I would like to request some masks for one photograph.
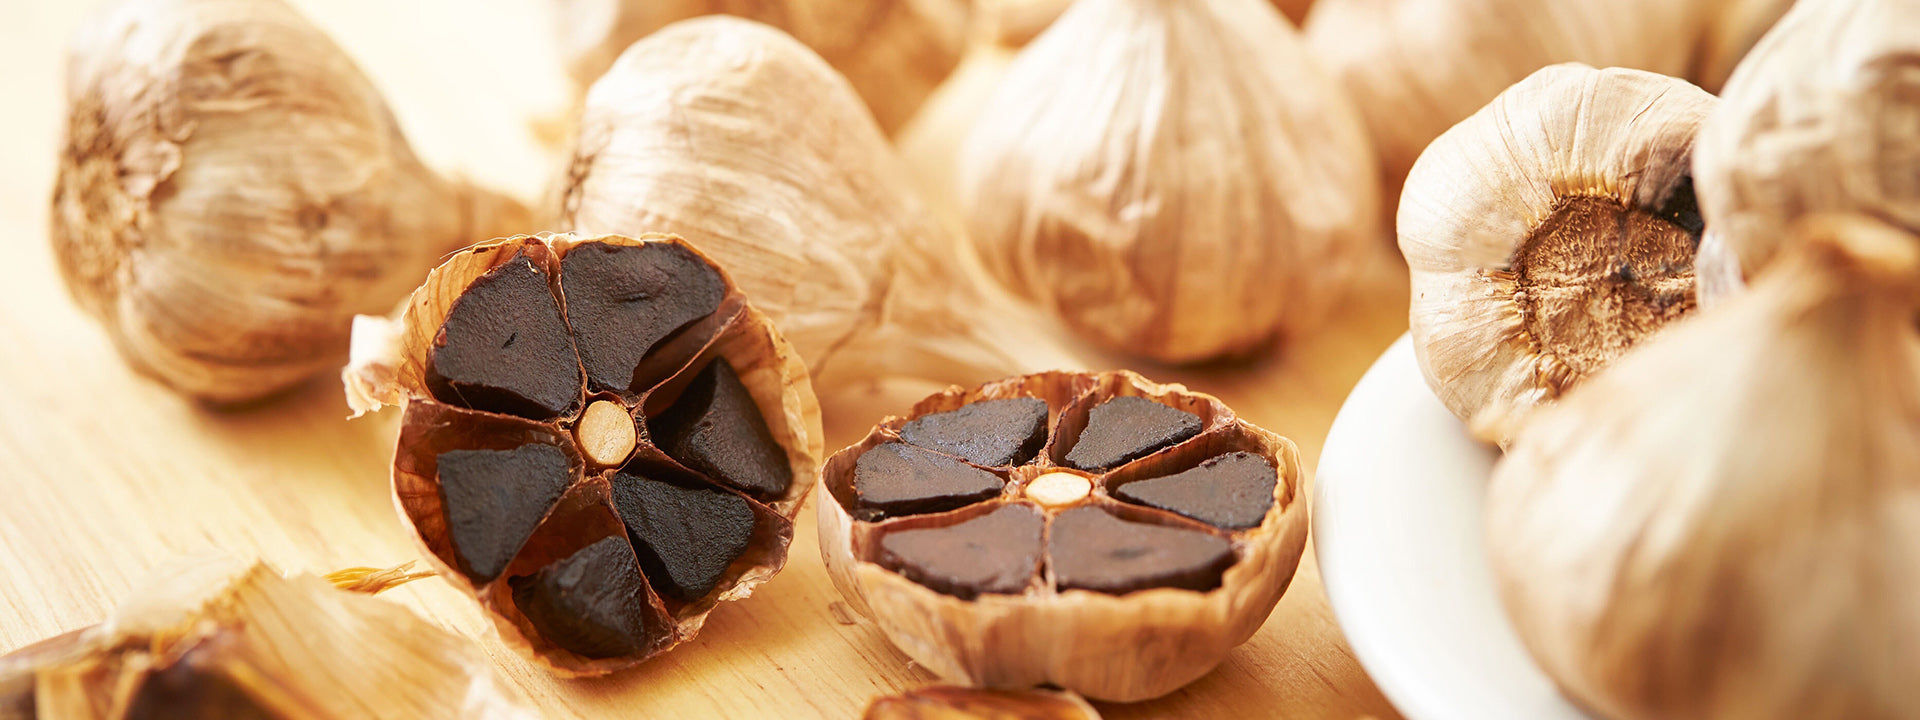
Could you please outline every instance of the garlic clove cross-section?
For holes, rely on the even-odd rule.
[[[1081,0],[1017,55],[962,149],[956,190],[982,260],[1005,285],[1055,313],[1078,335],[1106,348],[1165,362],[1191,362],[1252,353],[1276,340],[1301,334],[1329,312],[1378,238],[1379,196],[1371,152],[1350,103],[1310,56],[1295,30],[1264,0]]]
[[[1693,260],[1703,226],[1694,199],[1689,163],[1694,133],[1713,105],[1714,97],[1683,81],[1646,72],[1569,64],[1544,68],[1435,140],[1413,168],[1398,210],[1399,245],[1409,267],[1412,296],[1409,321],[1413,347],[1428,384],[1447,407],[1484,437],[1501,441],[1531,409],[1547,403],[1695,306]]]
[[[1052,372],[1009,378],[967,390],[953,388],[916,403],[908,417],[888,417],[860,443],[834,454],[823,469],[819,519],[821,551],[837,588],[854,608],[874,619],[892,642],[915,661],[950,681],[1008,690],[1051,684],[1089,697],[1124,702],[1163,696],[1207,673],[1260,626],[1290,582],[1305,543],[1306,519],[1297,449],[1290,441],[1239,419],[1216,398],[1119,371],[1101,374]],[[939,434],[909,432],[909,428],[952,427],[982,415],[1013,415],[1037,408],[1043,424],[1038,450],[999,465],[982,465],[955,455]],[[1067,460],[1088,443],[1127,451],[1093,471],[1074,468]],[[1023,423],[1002,423],[972,431],[992,444],[1022,443],[1030,434]]]
[[[345,375],[350,404],[359,412],[396,404],[405,407],[391,473],[396,504],[429,555],[455,585],[475,595],[507,642],[562,675],[598,675],[637,664],[692,638],[716,603],[745,597],[782,568],[798,511],[822,452],[819,410],[803,363],[714,262],[674,236],[562,235],[499,239],[464,250],[433,271],[392,322],[368,318],[355,327],[372,348]]]
[[[142,0],[122,3],[83,27],[69,53],[67,123],[50,218],[53,249],[62,277],[79,307],[102,323],[126,362],[189,397],[223,404],[256,401],[346,361],[353,315],[384,312],[416,285],[442,254],[475,241],[526,229],[527,213],[517,202],[435,175],[415,158],[379,91],[340,48],[282,0]]]
[[[1857,2],[1799,2],[1736,68],[1718,107],[1701,130],[1693,168],[1699,180],[1701,209],[1712,226],[1701,247],[1701,301],[1710,304],[1740,289],[1746,276],[1760,271],[1790,238],[1779,231],[1802,216],[1821,212],[1853,212],[1874,215],[1912,231],[1920,231],[1920,125],[1920,5],[1902,0],[1861,0]]]
[[[1920,664],[1920,422],[1920,339],[1912,320],[1920,309],[1920,238],[1868,219],[1816,215],[1744,292],[1669,331],[1573,391],[1518,434],[1489,481],[1486,522],[1490,556],[1507,612],[1534,657],[1568,695],[1610,719],[1920,718],[1920,690],[1912,673]]]

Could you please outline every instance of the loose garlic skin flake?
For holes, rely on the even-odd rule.
[[[1859,2],[1800,2],[1740,65],[1723,93],[1723,101],[1701,130],[1693,168],[1700,181],[1700,207],[1712,226],[1701,247],[1702,302],[1712,303],[1737,290],[1780,250],[1781,228],[1810,213],[1854,212],[1872,215],[1910,230],[1920,231],[1920,117],[1920,4],[1899,0],[1863,0]]]
[[[1551,401],[1587,374],[1597,371],[1694,305],[1692,263],[1701,229],[1687,166],[1694,133],[1715,102],[1712,96],[1681,80],[1638,71],[1566,64],[1540,70],[1437,139],[1412,169],[1398,211],[1399,244],[1409,266],[1412,297],[1409,323],[1416,356],[1429,385],[1448,408],[1483,435],[1499,441],[1530,409]]]
[[[50,220],[54,253],[67,286],[81,309],[100,320],[129,364],[189,396],[221,404],[256,400],[344,362],[353,314],[385,311],[416,285],[441,254],[524,222],[525,212],[516,203],[434,175],[415,158],[378,91],[339,47],[281,0],[146,0],[126,3],[90,22],[76,38],[69,58],[67,125]]]
[[[1371,153],[1353,109],[1278,12],[1263,0],[1082,0],[1017,55],[983,117],[966,138],[958,173],[959,198],[985,264],[1009,287],[1057,313],[1076,333],[1103,347],[1164,362],[1191,362],[1254,352],[1277,337],[1286,338],[1321,320],[1351,279],[1367,247],[1376,242],[1379,200]]]
[[[1920,341],[1911,322],[1920,306],[1920,239],[1868,220],[1826,218],[1807,235],[1793,239],[1747,291],[1673,329],[1578,388],[1523,429],[1493,472],[1486,503],[1489,552],[1507,612],[1534,657],[1572,698],[1614,720],[1894,719],[1920,717],[1920,602],[1920,392]]]
[[[775,26],[814,50],[853,84],[883,129],[890,133],[900,128],[958,63],[964,49],[967,9],[961,0],[556,0],[562,49],[574,81],[583,91],[602,76],[631,44],[675,22],[709,14],[732,14]]]

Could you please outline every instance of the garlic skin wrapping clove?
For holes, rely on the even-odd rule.
[[[1376,239],[1379,201],[1370,150],[1349,104],[1279,14],[1263,0],[1220,0],[1204,3],[1163,0],[1081,0],[1016,57],[982,117],[964,142],[957,191],[984,262],[1005,284],[1059,315],[1077,333],[1098,345],[1163,362],[1190,362],[1250,353],[1278,337],[1294,336],[1325,316]]]
[[[1575,391],[1521,432],[1494,472],[1488,492],[1487,539],[1506,610],[1532,654],[1570,696],[1610,719],[1912,718],[1920,715],[1920,688],[1911,681],[1920,653],[1920,442],[1920,342],[1911,321],[1920,305],[1920,239],[1869,220],[1821,218],[1743,293],[1668,332]]]
[[[1598,67],[1626,67],[1688,78],[1713,90],[1750,43],[1780,14],[1791,0],[1617,0],[1603,3],[1583,0],[1319,0],[1304,30],[1315,54],[1337,78],[1358,107],[1381,162],[1381,177],[1391,197],[1427,143],[1542,66],[1576,61]]]
[[[975,36],[1004,47],[1018,48],[1027,44],[1054,21],[1072,4],[1073,0],[970,0]],[[1297,28],[1304,22],[1315,0],[1272,0],[1272,4]]]
[[[945,383],[976,382],[1034,369],[1084,366],[1084,361],[1049,335],[1035,312],[966,272],[966,240],[939,223],[913,191],[909,172],[847,83],[815,53],[774,28],[728,16],[679,22],[635,44],[588,93],[570,165],[552,204],[560,227],[591,233],[675,232],[718,261],[807,362],[822,395],[877,378],[910,377]]]
[[[1702,245],[1702,302],[1711,303],[1740,289],[1745,277],[1761,270],[1780,249],[1781,228],[1810,213],[1855,212],[1875,216],[1910,230],[1920,230],[1920,176],[1912,171],[1920,162],[1920,8],[1895,0],[1862,0],[1858,2],[1800,2],[1738,67],[1723,94],[1723,101],[1701,130],[1693,169],[1700,181],[1700,207],[1714,228]]]
[[[473,642],[426,621],[398,604],[370,597],[384,589],[431,573],[355,568],[322,578],[311,575],[283,576],[265,564],[223,559],[193,563],[139,588],[102,623],[45,640],[0,657],[0,713],[8,717],[89,720],[162,717],[266,717],[317,720],[443,718],[532,720],[541,716],[495,672],[488,658]]]
[[[67,287],[82,310],[100,320],[129,364],[189,396],[214,403],[236,403],[265,397],[345,361],[352,315],[386,310],[409,291],[442,253],[527,221],[526,210],[510,200],[432,174],[412,153],[378,91],[338,46],[281,0],[144,0],[125,3],[91,21],[75,39],[68,60],[68,115],[50,221],[54,253]]]
[[[960,0],[638,0],[554,0],[562,50],[575,85],[583,91],[602,76],[631,44],[675,22],[711,14],[731,14],[778,27],[814,50],[848,78],[887,133],[897,131],[956,66],[964,50],[968,8]]]
[[[1694,306],[1692,265],[1701,228],[1688,167],[1693,135],[1716,101],[1686,81],[1639,71],[1566,64],[1545,68],[1516,85],[1432,143],[1411,172],[1398,209],[1399,244],[1409,268],[1412,297],[1409,319],[1413,348],[1428,384],[1447,407],[1484,437],[1501,441],[1534,407],[1549,403],[1587,374],[1597,371]]]

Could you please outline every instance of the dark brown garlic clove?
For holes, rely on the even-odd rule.
[[[1216,399],[1175,386],[1157,385],[1125,371],[1105,374],[1049,373],[1016,377],[968,390],[952,389],[921,401],[907,418],[888,418],[861,442],[834,455],[822,472],[828,497],[819,504],[821,544],[830,575],[851,605],[874,618],[892,641],[920,663],[946,678],[998,688],[1053,684],[1098,698],[1127,701],[1164,695],[1207,672],[1260,625],[1290,580],[1305,542],[1305,507],[1297,496],[1301,474],[1292,442],[1240,421]],[[1007,417],[1040,418],[1039,447],[1014,466],[989,470],[943,452],[974,451],[984,444],[1000,454],[1027,442],[1027,430]],[[925,443],[928,428],[976,427],[982,443]],[[1087,472],[1070,466],[1078,451],[1106,470]],[[1142,487],[1150,501],[1137,503],[1120,492]],[[1182,514],[1224,518],[1219,526],[1204,525]]]

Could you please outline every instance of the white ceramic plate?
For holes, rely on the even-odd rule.
[[[1586,720],[1531,660],[1501,610],[1483,543],[1483,493],[1497,451],[1470,438],[1464,426],[1433,395],[1423,380],[1407,337],[1403,336],[1375,362],[1347,399],[1330,430],[1316,476],[1312,529],[1321,575],[1341,627],[1361,663],[1396,708],[1410,720]]]

